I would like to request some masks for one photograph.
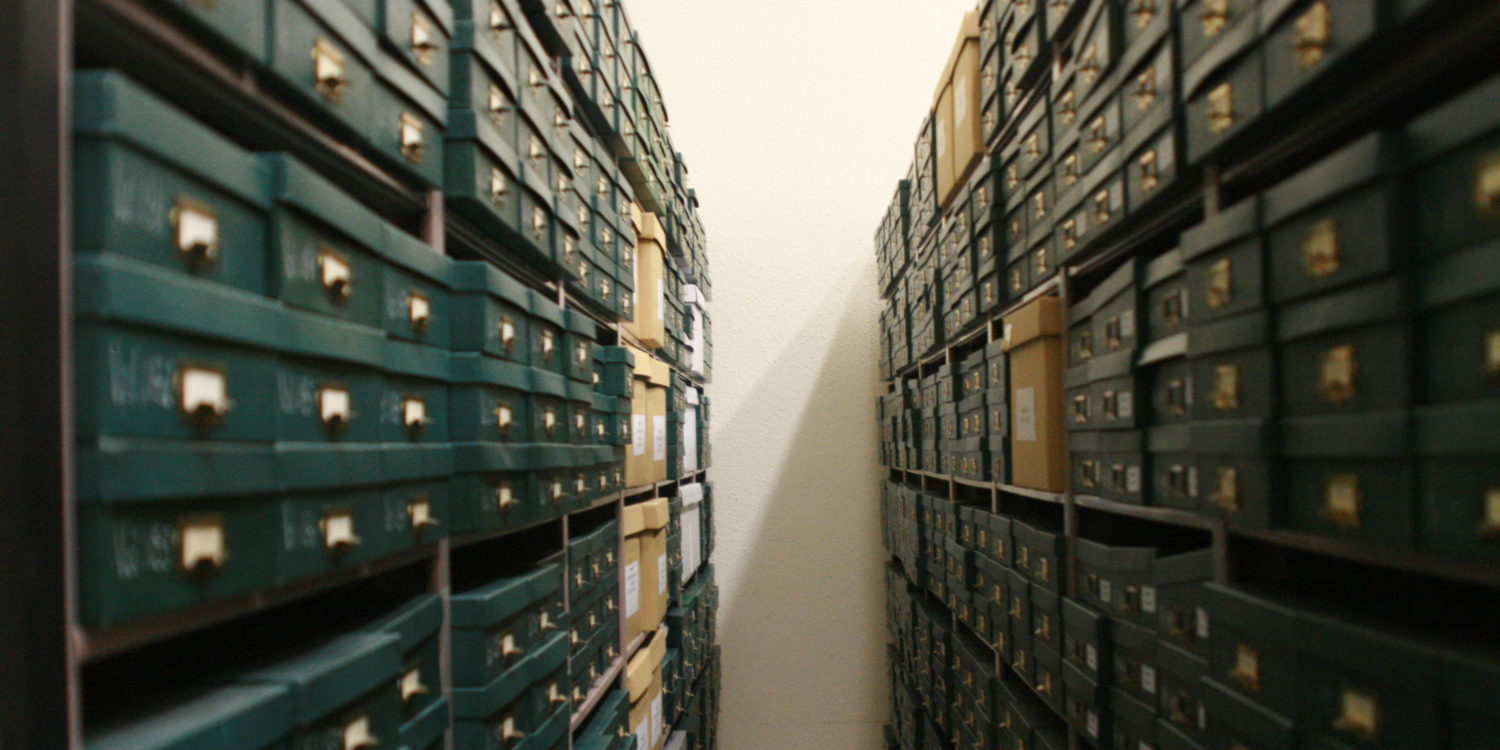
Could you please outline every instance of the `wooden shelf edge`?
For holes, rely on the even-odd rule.
[[[577,731],[589,718],[602,699],[614,686],[626,663],[626,657],[616,657],[606,671],[591,688],[585,700],[572,714],[570,718],[570,732]]]

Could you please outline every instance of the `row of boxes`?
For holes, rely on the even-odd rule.
[[[892,375],[983,318],[985,312],[1042,284],[1065,262],[1083,255],[1105,231],[1170,191],[1184,164],[1200,162],[1263,113],[1301,91],[1318,86],[1350,53],[1401,24],[1421,3],[1385,13],[1365,4],[1308,0],[1276,3],[1228,2],[1201,10],[1150,0],[1128,8],[1104,0],[1050,3],[1045,13],[1028,3],[982,2],[979,29],[984,130],[991,149],[968,173],[957,175],[964,189],[938,199],[910,179],[902,184],[877,236],[883,295],[889,297],[883,364]],[[894,216],[908,217],[904,243],[895,241]],[[946,297],[927,288],[950,279]],[[917,142],[919,151],[931,146],[926,135]]]
[[[372,746],[377,741],[426,750],[442,747],[449,724],[449,703],[442,690],[439,630],[443,621],[442,600],[436,595],[421,596],[360,632],[340,636],[273,665],[219,678],[220,683],[148,716],[129,718],[114,725],[90,730],[87,745],[92,748],[145,750],[181,747],[230,750],[268,750],[272,748],[318,746]]]

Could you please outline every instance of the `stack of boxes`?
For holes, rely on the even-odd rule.
[[[241,728],[236,747],[325,746],[565,748],[574,711],[598,710],[573,742],[620,750],[635,688],[620,652],[621,611],[633,590],[638,629],[658,633],[641,652],[666,657],[661,621],[712,550],[711,497],[704,483],[682,485],[684,524],[662,499],[609,519],[603,505],[624,491],[697,477],[708,464],[706,382],[712,370],[707,241],[685,165],[667,138],[665,109],[636,35],[616,0],[286,0],[253,12],[241,2],[142,8],[206,59],[227,59],[257,82],[253,111],[283,118],[327,137],[289,139],[285,121],[238,127],[221,113],[201,110],[170,75],[137,81],[112,70],[83,70],[73,77],[75,320],[79,623],[90,632],[122,630],[123,652],[142,648],[139,632],[185,634],[266,606],[387,573],[406,582],[413,563],[432,564],[436,579],[481,580],[449,558],[453,550],[532,530],[564,529],[564,548],[535,569],[450,598],[432,594],[305,655],[245,676],[201,675],[193,683],[230,684],[161,715],[107,729],[85,716],[90,745],[219,747],[197,728],[203,715]],[[390,196],[440,194],[447,224],[428,227],[432,245],[410,234],[420,218]],[[644,576],[620,576],[621,526],[649,557]],[[694,657],[695,675],[709,662],[710,634]],[[617,671],[633,689],[606,696]],[[250,152],[246,146],[296,149],[296,155]],[[664,723],[639,750],[663,746]],[[712,744],[711,728],[699,728],[694,742]],[[437,644],[452,636],[450,665]],[[691,709],[704,718],[706,689]],[[323,140],[348,147],[319,154]],[[107,66],[114,51],[87,56]]]
[[[1497,84],[1492,78],[1423,114],[1415,103],[1361,132],[1354,126],[1302,160],[1202,191],[1201,175],[1216,179],[1250,151],[1275,152],[1289,117],[1381,62],[1374,40],[1429,33],[1406,21],[1427,3],[1384,9],[1316,0],[1274,3],[1067,0],[1047,3],[992,1],[967,18],[917,142],[918,154],[876,234],[882,313],[881,460],[895,474],[881,496],[890,569],[894,747],[985,746],[966,720],[1000,716],[998,747],[1059,743],[1058,722],[1093,747],[1456,746],[1497,711],[1472,688],[1498,671],[1477,634],[1452,639],[1404,614],[1435,587],[1466,612],[1478,592],[1447,579],[1483,580],[1500,515],[1493,403],[1500,348],[1494,309]],[[974,637],[1007,667],[987,712],[952,682],[986,677],[968,668]],[[1249,537],[1262,545],[1236,573],[1245,583],[1214,583],[1213,556]],[[981,137],[971,152],[962,139],[961,70],[975,71]],[[1356,589],[1380,590],[1395,568],[1411,577],[1372,608]],[[988,516],[989,547],[963,532],[964,516]],[[1067,537],[1060,519],[1081,507]]]

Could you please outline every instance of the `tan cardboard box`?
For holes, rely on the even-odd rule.
[[[657,498],[639,505],[643,513],[644,530],[641,536],[642,592],[643,609],[648,613],[648,620],[642,623],[645,630],[657,630],[666,615],[669,603],[668,586],[667,534],[670,521],[669,501],[665,498]]]
[[[625,485],[630,488],[641,487],[652,483],[653,464],[651,460],[649,400],[649,391],[648,378],[633,377],[631,406],[631,443],[626,449],[625,472]],[[637,351],[638,358],[644,355]]]
[[[938,197],[941,205],[946,205],[947,197],[955,184],[953,142],[953,112],[952,89],[945,80],[940,89],[934,105],[934,133],[936,172],[935,177]]]
[[[640,432],[632,434],[632,445],[627,457],[627,486],[638,487],[666,480],[668,434],[666,414],[671,378],[671,366],[632,346],[635,357],[634,373],[637,386],[643,382],[647,385],[643,395],[643,410],[638,413],[634,397],[632,405],[632,429],[643,428]],[[640,462],[632,476],[629,460],[633,458]]]
[[[972,168],[984,151],[979,49],[979,13],[976,9],[965,14],[958,38],[938,82],[935,95],[935,132],[937,148],[937,167],[936,184],[939,205],[945,208],[965,184]]]
[[[653,482],[661,482],[667,480],[667,448],[668,442],[667,407],[669,388],[652,385],[647,391],[647,409],[650,420],[651,456],[651,474]]]
[[[625,673],[627,691],[630,702],[629,720],[631,728],[637,739],[637,748],[660,748],[664,744],[666,732],[662,699],[661,665],[665,654],[667,636],[664,631],[657,634],[639,649],[626,666]]]
[[[1063,321],[1061,300],[1054,296],[1043,296],[1004,318],[1004,341],[1010,364],[1012,430],[1011,441],[1011,470],[1015,485],[1033,489],[1056,492],[1065,492],[1068,477],[1064,427],[1062,374],[1063,364]]]
[[[647,616],[644,605],[642,582],[642,560],[645,516],[640,506],[625,506],[622,512],[621,527],[624,536],[623,549],[624,574],[623,613],[626,620],[626,642],[630,642],[645,630],[642,626]]]
[[[637,239],[634,287],[636,300],[634,319],[625,322],[626,330],[646,346],[654,349],[664,346],[666,341],[665,322],[665,254],[666,242],[664,230],[656,214],[642,213]]]

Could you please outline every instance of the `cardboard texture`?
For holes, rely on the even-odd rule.
[[[643,630],[655,630],[665,618],[668,606],[668,578],[667,535],[670,522],[670,510],[668,498],[657,498],[640,505],[643,515],[644,530],[641,536],[642,580],[642,594],[643,608],[647,614],[647,620],[643,622]]]
[[[958,38],[938,82],[934,106],[935,133],[937,148],[937,196],[940,207],[946,207],[965,184],[974,165],[984,153],[979,37],[980,33],[979,11],[975,10],[965,14]]]
[[[1066,490],[1067,472],[1064,436],[1062,372],[1064,352],[1061,334],[1064,329],[1061,300],[1053,295],[1037,299],[1004,319],[1004,339],[1010,359],[1011,375],[1010,397],[1012,421],[1011,448],[1012,482],[1019,486],[1045,491],[1060,492]]]
[[[626,667],[626,684],[631,703],[629,719],[631,729],[636,738],[638,748],[649,748],[658,749],[664,746],[666,730],[662,698],[662,686],[661,667],[665,652],[667,636],[665,632],[660,632],[640,648]]]
[[[626,330],[648,348],[654,349],[666,346],[667,338],[665,327],[666,314],[665,283],[665,261],[666,243],[665,232],[656,213],[641,213],[640,229],[637,234],[635,273],[635,288],[636,301],[634,318],[626,322]]]
[[[652,466],[650,450],[650,438],[648,404],[648,380],[636,376],[632,381],[631,416],[631,441],[626,451],[625,470],[625,484],[631,488],[640,487],[652,483]]]
[[[644,529],[644,515],[639,505],[625,507],[622,512],[621,521],[622,532],[625,538],[623,549],[625,590],[623,595],[626,623],[626,641],[631,641],[643,631],[642,624],[646,618],[642,592],[642,536]]]

